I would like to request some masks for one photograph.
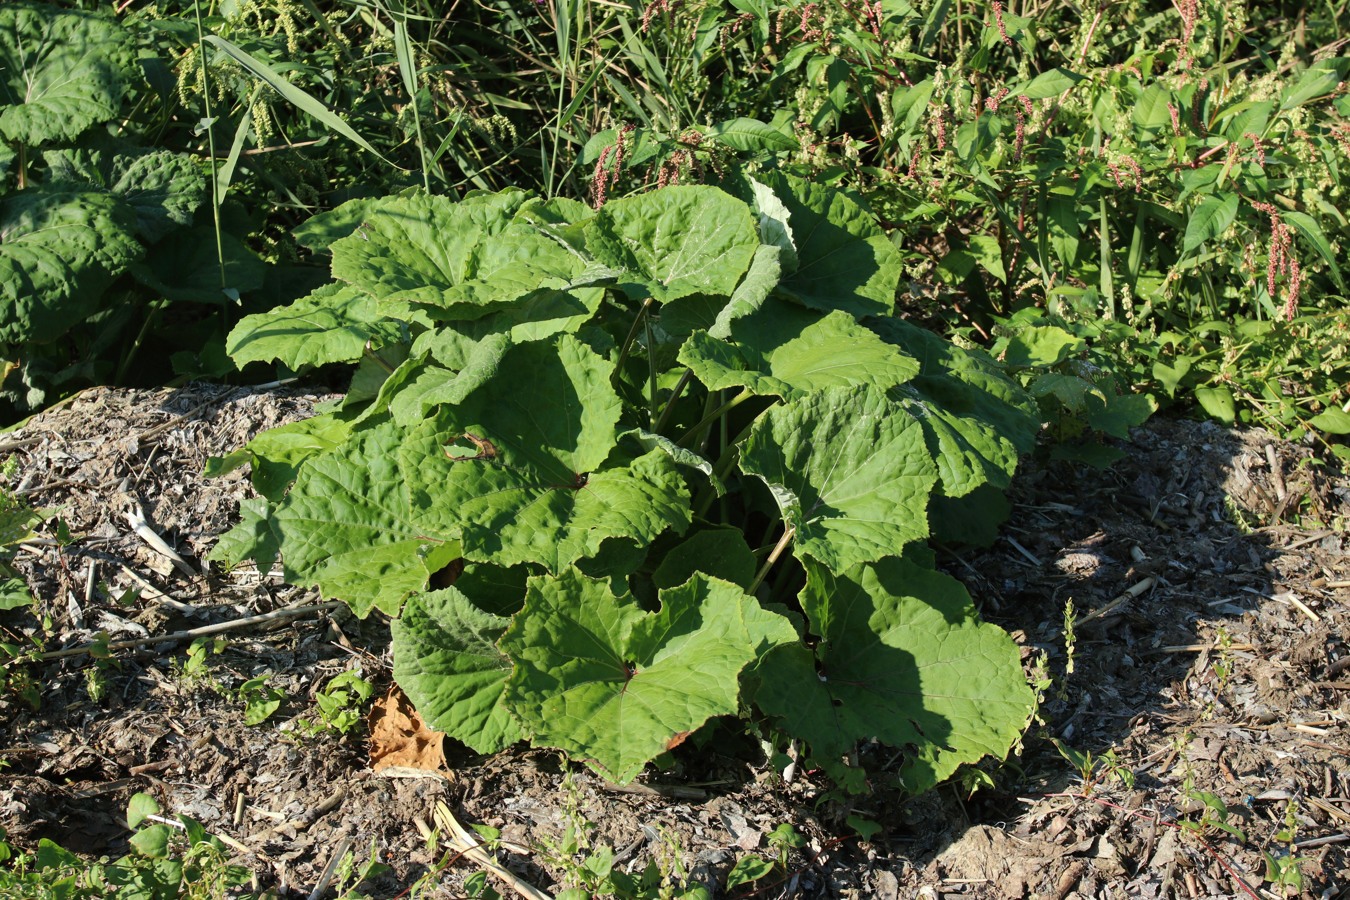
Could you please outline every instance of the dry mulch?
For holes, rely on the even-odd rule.
[[[251,489],[243,472],[205,481],[202,466],[263,429],[307,415],[322,397],[297,391],[191,385],[175,391],[91,391],[0,438],[0,455],[15,459],[10,485],[35,505],[58,509],[74,540],[32,542],[16,562],[38,594],[38,615],[0,613],[5,642],[41,634],[47,651],[84,644],[101,630],[113,641],[137,641],[100,668],[83,654],[48,660],[28,670],[41,681],[42,707],[35,712],[8,693],[0,701],[0,824],[19,847],[48,837],[79,853],[116,856],[126,848],[125,801],[140,790],[234,841],[261,890],[307,898],[336,852],[377,853],[391,870],[360,888],[372,897],[395,897],[440,861],[420,831],[442,801],[464,822],[490,824],[520,848],[502,857],[523,879],[551,892],[561,871],[548,860],[568,823],[585,820],[634,872],[653,860],[715,885],[745,852],[765,852],[768,832],[789,822],[810,841],[757,896],[981,898],[1280,897],[1286,890],[1266,880],[1265,853],[1279,860],[1292,848],[1275,834],[1290,829],[1305,897],[1350,898],[1350,480],[1321,466],[1306,447],[1206,423],[1158,419],[1137,430],[1122,462],[1109,472],[1029,460],[1011,492],[1015,513],[993,549],[945,553],[944,564],[1023,646],[1028,673],[1048,675],[1043,707],[1019,754],[976,791],[976,778],[914,799],[891,790],[879,748],[860,749],[878,762],[872,793],[849,801],[808,771],[785,783],[749,741],[679,751],[673,767],[621,791],[543,751],[519,749],[484,759],[448,746],[449,770],[438,777],[374,774],[363,735],[307,734],[314,694],[333,676],[354,667],[383,689],[389,681],[388,623],[329,609],[230,631],[204,677],[183,676],[186,643],[157,636],[319,602],[320,597],[245,565],[225,574],[205,559]],[[288,696],[279,713],[248,728],[234,687],[261,674]],[[186,571],[146,544],[126,518],[135,511],[188,562]],[[464,860],[429,879],[441,896],[458,896],[474,865]],[[866,842],[846,823],[850,815],[880,826]]]

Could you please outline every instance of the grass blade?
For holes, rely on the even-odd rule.
[[[292,84],[263,62],[228,40],[217,35],[206,35],[204,40],[213,44],[261,80],[270,86],[295,107],[308,114],[332,130],[348,138],[383,161],[399,169],[403,168],[380,154],[372,145],[341,118],[330,110],[320,101],[302,89]]]

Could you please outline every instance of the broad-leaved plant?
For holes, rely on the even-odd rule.
[[[316,417],[267,432],[211,467],[217,473],[248,462],[259,494],[214,553],[222,561],[283,559],[287,579],[345,600],[356,613],[400,616],[393,625],[395,677],[431,724],[482,753],[522,740],[560,749],[623,782],[717,716],[758,720],[806,742],[814,759],[850,788],[862,786],[862,770],[845,762],[858,741],[872,738],[905,751],[899,777],[914,792],[932,787],[962,764],[1007,753],[1034,703],[1011,639],[980,619],[961,584],[937,570],[925,540],[988,517],[987,496],[1004,488],[1039,427],[1035,403],[986,355],[962,350],[893,314],[901,257],[855,196],[778,173],[729,177],[726,186],[674,186],[592,207],[515,190],[474,194],[459,202],[420,193],[352,203],[310,220],[296,237],[331,254],[334,282],[290,306],[243,319],[229,338],[235,362],[277,360],[291,368],[349,361],[358,365],[346,399]]]

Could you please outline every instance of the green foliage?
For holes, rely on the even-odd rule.
[[[13,558],[18,551],[18,545],[34,537],[33,527],[47,518],[42,511],[34,509],[10,491],[7,485],[0,484],[0,611],[25,608],[31,605],[33,599],[29,588],[12,565]]]
[[[1185,831],[1202,836],[1211,830],[1224,832],[1242,842],[1247,840],[1245,833],[1231,822],[1232,814],[1228,806],[1219,795],[1213,792],[1198,789],[1189,783],[1184,790],[1186,797],[1192,801],[1200,804],[1200,810],[1197,816],[1180,820],[1179,824]]]
[[[1120,760],[1114,748],[1110,748],[1103,753],[1095,755],[1090,751],[1077,751],[1055,738],[1050,739],[1061,756],[1073,766],[1081,779],[1083,793],[1091,794],[1097,786],[1108,781],[1117,781],[1125,791],[1133,790],[1136,777],[1134,770]]]
[[[184,681],[192,683],[205,679],[209,672],[209,656],[220,654],[225,648],[225,639],[217,637],[199,637],[194,639],[187,650],[185,659],[180,663],[179,674]]]
[[[760,130],[793,139],[759,142],[741,158],[809,166],[818,185],[850,184],[886,219],[892,243],[908,249],[909,277],[938,300],[927,312],[973,321],[984,339],[990,326],[1030,306],[1090,326],[1071,329],[1088,345],[1072,356],[1096,364],[1091,376],[1061,370],[1070,360],[1049,361],[1035,388],[1052,424],[1075,429],[1105,418],[1112,433],[1142,419],[1150,402],[1126,397],[1135,388],[1196,403],[1222,421],[1257,421],[1297,439],[1310,430],[1345,456],[1347,392],[1345,281],[1336,252],[1350,227],[1344,214],[1350,100],[1343,88],[1350,57],[1335,55],[1344,44],[1345,24],[1327,6],[1295,30],[1279,8],[1265,4],[1154,12],[1116,3],[1086,17],[1072,4],[1049,4],[1027,19],[988,4],[934,6],[764,3],[716,11],[670,10],[644,21],[644,41],[654,47],[696,30],[716,37],[720,52],[703,60],[703,71],[719,79],[719,114],[779,110]],[[612,191],[620,168],[639,186],[655,160],[682,161],[681,177],[710,180],[726,159],[699,158],[713,129],[685,131],[681,148],[664,132],[641,124],[596,135],[583,158]],[[1148,358],[1141,370],[1107,364],[1123,341]],[[1060,453],[1105,463],[1101,448],[1081,443]]]
[[[696,573],[683,585],[660,592],[660,611],[645,613],[631,596],[615,597],[605,583],[569,570],[552,581],[532,580],[524,605],[500,641],[501,650],[515,663],[501,699],[537,744],[558,747],[589,762],[608,778],[621,784],[631,781],[649,760],[680,743],[713,716],[736,714],[739,705],[738,674],[777,645],[796,642],[796,633],[787,618],[764,609],[737,586]]]
[[[1104,467],[1123,457],[1124,451],[1098,443],[1100,434],[1128,440],[1130,429],[1143,423],[1159,406],[1154,396],[1135,387],[1148,380],[1144,372],[1147,362],[1157,356],[1157,349],[1140,340],[1133,328],[1118,322],[1049,315],[1038,309],[1025,309],[1006,318],[998,318],[990,350],[1036,399],[1054,442],[1050,451],[1053,458],[1071,459]]]
[[[265,675],[246,680],[234,692],[244,705],[244,724],[250,726],[260,725],[274,714],[286,699],[285,693],[268,685],[269,677]]]
[[[350,670],[333,677],[315,696],[317,718],[312,726],[315,731],[329,730],[345,736],[362,723],[365,716],[363,706],[373,696],[374,686],[356,671]]]
[[[224,844],[187,815],[171,820],[161,817],[158,803],[148,794],[136,793],[128,803],[127,826],[135,831],[130,840],[132,853],[113,861],[88,862],[48,839],[41,839],[35,852],[18,852],[4,841],[4,831],[0,835],[0,898],[18,900],[89,900],[111,896],[134,900],[222,900],[251,879],[245,868],[227,863],[229,854]]]
[[[871,736],[891,746],[916,748],[899,771],[903,786],[914,793],[924,792],[952,775],[960,765],[986,756],[1002,757],[1024,728],[1031,707],[1024,679],[1007,678],[1009,642],[1001,630],[979,621],[963,588],[953,579],[910,560],[893,558],[835,573],[810,563],[806,586],[799,599],[819,643],[812,649],[793,642],[776,650],[756,673],[763,681],[755,700],[766,713],[780,718],[787,732],[807,740],[815,757],[842,779],[848,776],[839,760],[860,740]]]
[[[76,11],[57,12],[53,6],[17,0],[0,11],[0,53],[8,62],[0,78],[0,137],[11,144],[31,146],[73,140],[90,127],[111,120],[117,114],[134,57],[126,33],[109,17]]]
[[[619,900],[710,900],[711,895],[707,888],[691,880],[682,862],[683,850],[668,837],[663,838],[664,846],[639,874],[631,874],[618,867],[613,847],[594,843],[595,825],[580,812],[580,798],[576,783],[569,774],[563,779],[564,829],[560,838],[545,840],[539,849],[542,857],[552,867],[561,871],[560,884],[564,887],[554,895],[561,900],[588,900],[595,897],[613,897]],[[495,829],[474,826],[492,844],[498,836]]]
[[[1265,864],[1265,880],[1281,888],[1284,895],[1292,895],[1302,893],[1304,886],[1304,879],[1300,864],[1311,860],[1305,857],[1298,857],[1295,852],[1299,818],[1296,801],[1290,800],[1286,806],[1283,827],[1274,834],[1273,841],[1284,846],[1277,846],[1262,853]]]
[[[510,191],[453,202],[411,195],[360,204],[360,219],[334,212],[352,232],[328,242],[340,287],[322,289],[296,306],[331,311],[291,335],[315,362],[350,362],[349,310],[361,308],[368,343],[339,416],[261,436],[213,472],[250,460],[263,498],[216,551],[221,560],[281,554],[288,578],[346,600],[356,612],[404,613],[394,626],[395,676],[433,726],[486,753],[523,739],[560,748],[620,782],[719,716],[766,720],[809,743],[818,762],[856,787],[861,773],[843,762],[856,741],[873,737],[905,750],[904,784],[923,791],[984,754],[1002,757],[1025,724],[1033,703],[1011,640],[979,619],[960,584],[936,572],[922,547],[932,498],[968,499],[965,515],[982,517],[978,485],[1004,486],[1039,426],[1032,402],[987,357],[959,350],[886,313],[900,273],[893,251],[855,198],[782,176],[761,183],[737,175],[728,187],[674,187],[609,202],[599,211]],[[238,359],[286,352],[291,309],[243,320],[229,341]],[[455,577],[454,587],[427,591],[433,578]]]
[[[1344,392],[1348,377],[1346,340],[1350,333],[1350,313],[1342,310],[1299,315],[1290,321],[1218,320],[1202,323],[1186,333],[1164,332],[1158,338],[1167,351],[1152,367],[1153,378],[1171,397],[1184,397],[1189,391],[1207,414],[1227,424],[1259,424],[1297,440],[1310,435],[1342,460],[1350,460],[1345,438],[1350,432],[1350,396]]]
[[[125,287],[138,282],[152,290],[174,280],[153,248],[173,231],[189,225],[205,196],[205,180],[198,164],[184,154],[142,147],[134,134],[103,127],[144,89],[136,73],[136,36],[109,16],[18,0],[0,9],[0,55],[14,63],[0,72],[0,136],[18,162],[11,178],[0,179],[0,392],[14,413],[36,409],[68,389],[113,371],[102,359],[111,351],[124,370],[135,348],[110,351],[122,329],[131,327]]]

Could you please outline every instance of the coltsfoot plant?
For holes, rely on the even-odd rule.
[[[305,223],[297,238],[331,254],[335,281],[289,307],[242,319],[228,341],[236,363],[276,359],[291,369],[347,361],[358,364],[347,398],[316,417],[267,432],[211,467],[217,473],[249,462],[259,494],[214,553],[219,561],[283,559],[288,579],[345,600],[361,617],[380,609],[394,622],[395,677],[432,725],[483,753],[523,740],[563,750],[621,783],[718,716],[769,725],[806,742],[813,759],[849,788],[861,789],[866,773],[844,761],[859,740],[874,739],[905,751],[898,777],[913,792],[933,787],[964,763],[1007,753],[1034,706],[1011,638],[980,619],[962,585],[937,570],[925,541],[982,525],[1039,427],[1035,403],[984,354],[964,351],[893,314],[902,258],[853,195],[774,172],[717,186],[678,186],[611,201],[599,209],[511,190],[453,200],[419,194],[353,202]]]

